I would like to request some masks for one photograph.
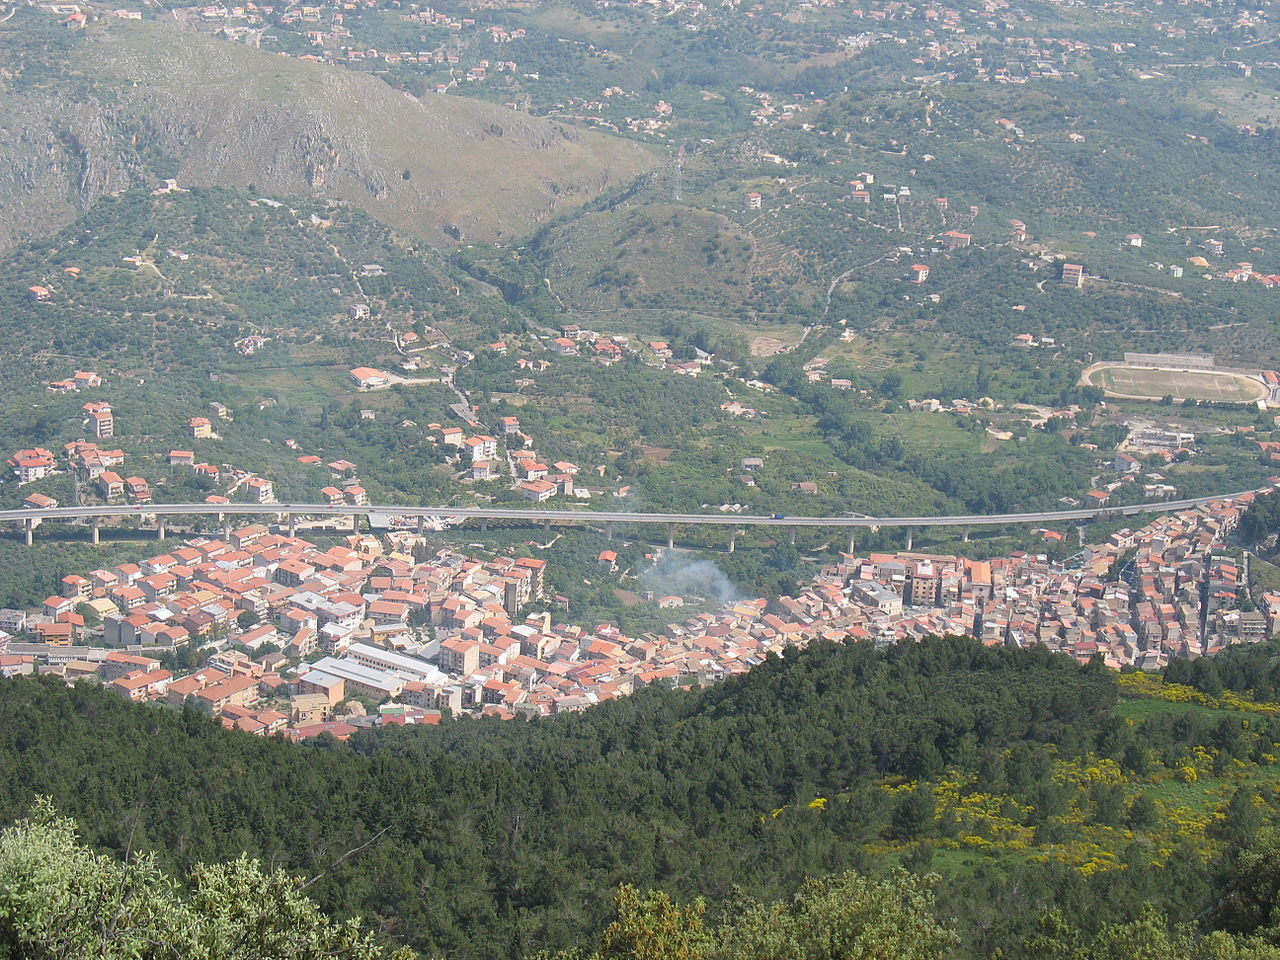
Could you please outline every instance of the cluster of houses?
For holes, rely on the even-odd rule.
[[[96,439],[109,439],[115,436],[115,418],[111,403],[104,401],[88,401],[82,405],[85,426]],[[91,371],[76,371],[70,377],[60,380],[47,382],[46,387],[50,392],[65,393],[100,387],[103,379],[96,373]]]
[[[780,96],[768,91],[762,91],[743,84],[738,90],[756,102],[749,112],[754,125],[760,127],[775,126],[790,120],[803,111],[825,102],[820,98],[813,98],[797,93]],[[749,12],[747,16],[754,16]]]
[[[818,355],[805,363],[802,368],[806,381],[810,383],[815,383],[826,381],[833,389],[848,391],[853,389],[853,381],[847,378],[832,377],[828,371],[829,359]],[[859,394],[863,396],[871,396],[868,390],[858,390]],[[749,381],[747,385],[755,385]]]
[[[533,447],[534,438],[523,430],[517,416],[503,416],[501,420],[502,444],[506,450],[506,460],[513,486],[526,500],[542,502],[556,496],[586,498],[589,492],[574,485],[580,467],[570,462],[546,463]],[[457,449],[456,459],[465,463],[473,481],[488,481],[500,476],[499,439],[486,434],[468,435],[461,427],[433,424],[427,425],[439,444]]]
[[[110,502],[122,500],[127,497],[130,503],[144,504],[151,502],[152,494],[150,483],[140,476],[123,477],[112,468],[123,464],[125,457],[124,451],[103,449],[96,442],[83,440],[66,443],[64,453],[68,467],[81,477],[90,481],[103,500]],[[58,461],[53,452],[45,448],[37,447],[16,451],[6,462],[20,485],[55,475],[58,471]],[[56,499],[41,493],[29,493],[24,500],[24,506],[40,510],[59,506]]]
[[[1265,274],[1255,269],[1253,264],[1249,262],[1240,262],[1226,270],[1218,271],[1213,274],[1214,279],[1236,283],[1242,283],[1252,280],[1269,289],[1280,287],[1280,274]],[[1200,257],[1191,258],[1192,265],[1208,267],[1209,263]]]
[[[548,350],[554,354],[561,357],[586,356],[606,365],[611,365],[621,360],[626,353],[637,353],[637,348],[627,336],[608,336],[583,328],[576,324],[563,324],[560,329],[560,336],[552,339],[546,344]],[[491,351],[501,347],[505,353],[505,344],[495,344],[490,346]]]
[[[1058,344],[1055,337],[1047,336],[1042,336],[1038,338],[1034,335],[1029,333],[1020,333],[1010,338],[1010,346],[1028,349],[1035,348],[1058,349]]]
[[[360,3],[342,2],[283,7],[248,3],[241,5],[210,4],[196,10],[199,20],[232,40],[247,40],[261,33],[262,26],[269,23],[297,30],[318,52],[302,54],[297,58],[304,61],[357,66],[366,64],[413,65],[449,72],[449,80],[436,85],[436,92],[443,93],[456,83],[452,73],[460,68],[465,50],[471,46],[473,38],[482,38],[490,44],[508,44],[526,37],[526,29],[491,25],[478,26],[475,18],[454,16],[425,6],[399,15],[402,21],[446,31],[460,35],[465,31],[472,35],[465,38],[459,36],[428,50],[387,50],[361,45],[347,23],[348,10],[377,8],[378,4],[372,0],[364,0]],[[516,61],[478,58],[466,67],[465,79],[469,81],[483,80],[490,72],[514,72],[518,67]]]
[[[661,99],[653,101],[652,94],[642,88],[628,90],[616,85],[604,87],[599,95],[567,95],[548,107],[548,115],[585,122],[596,128],[620,134],[624,129],[634,133],[665,135],[662,131],[671,126],[671,118],[674,112],[673,105]],[[524,73],[522,78],[537,79],[538,73]],[[638,108],[634,115],[626,111],[633,105]],[[509,107],[522,105],[507,103]]]
[[[806,593],[824,599],[823,620],[835,616],[849,635],[894,642],[937,633],[968,634],[990,644],[1024,646],[1040,643],[1085,661],[1100,653],[1109,666],[1158,669],[1171,658],[1212,655],[1227,644],[1260,640],[1280,632],[1280,594],[1263,614],[1239,610],[1244,590],[1239,563],[1222,552],[1252,494],[1236,500],[1217,502],[1159,518],[1138,530],[1120,530],[1103,544],[1086,547],[1071,566],[1050,562],[1045,556],[1021,553],[980,563],[956,557],[906,553],[847,557]],[[811,598],[808,610],[819,609]]]
[[[1025,29],[1032,16],[1002,0],[988,0],[964,11],[938,3],[913,4],[892,0],[863,4],[851,13],[882,27],[896,21],[911,22],[922,17],[927,26],[914,62],[935,71],[917,80],[956,79],[958,69],[972,70],[977,81],[1005,84],[1021,84],[1076,75],[1073,60],[1099,54],[1109,57],[1134,51],[1134,42],[1093,43],[1076,38],[1055,36],[1028,36],[1012,32]],[[892,34],[870,34],[847,38],[842,44],[857,50],[882,38],[894,39]],[[1017,121],[1001,118],[998,125],[1015,140],[1027,136]],[[1155,24],[1157,31],[1170,38],[1185,39],[1186,29]],[[996,33],[998,39],[981,41],[972,35],[976,24]],[[1073,143],[1086,139],[1078,133],[1068,136]]]
[[[64,445],[63,456],[67,468],[79,478],[88,482],[102,500],[108,503],[126,501],[135,504],[149,504],[154,499],[151,484],[141,476],[123,476],[115,469],[123,465],[126,455],[122,449],[108,449],[91,440],[77,440]],[[19,449],[5,461],[20,486],[59,474],[59,460],[52,450],[41,447]],[[234,480],[232,491],[242,486],[253,501],[259,503],[276,503],[273,482],[248,471],[229,468]],[[216,483],[223,477],[224,468],[198,460],[193,451],[173,449],[167,455],[168,466],[189,468],[195,475]],[[42,493],[29,493],[24,500],[24,506],[40,509],[56,507],[59,501]],[[205,500],[210,503],[227,503],[229,497],[211,493]],[[109,431],[97,436],[112,436]]]
[[[971,414],[977,409],[990,410],[999,409],[1001,405],[989,397],[983,397],[976,401],[972,401],[962,398],[957,398],[950,401],[944,401],[936,398],[914,399],[908,400],[906,404],[909,410],[939,413],[952,413],[964,416]]]
[[[79,390],[99,387],[103,384],[101,378],[97,373],[90,371],[75,371],[72,376],[61,380],[48,382],[46,385],[47,389],[53,392],[78,392]]]
[[[235,729],[303,738],[327,732],[341,738],[376,723],[437,722],[445,711],[515,717],[569,712],[655,684],[705,684],[748,670],[769,655],[819,639],[900,642],[935,634],[969,634],[990,645],[1045,645],[1084,662],[1099,654],[1112,667],[1159,668],[1171,658],[1209,656],[1228,644],[1260,640],[1280,631],[1280,595],[1264,595],[1261,612],[1240,610],[1245,588],[1241,566],[1223,550],[1252,494],[1160,517],[1138,530],[1119,530],[1104,543],[1086,547],[1070,566],[1025,551],[985,561],[924,553],[844,554],[794,596],[740,601],[633,638],[612,627],[557,624],[546,610],[546,560],[502,556],[486,562],[431,545],[419,534],[356,535],[327,548],[253,524],[222,539],[197,539],[139,563],[69,575],[37,611],[0,610],[0,675],[42,672],[105,683],[126,699],[195,705]],[[204,666],[179,676],[161,666],[160,655],[190,645],[203,651]],[[617,555],[604,550],[599,564],[612,569]]]
[[[1145,500],[1172,499],[1178,494],[1177,487],[1167,482],[1167,476],[1157,471],[1146,471],[1145,464],[1130,453],[1121,451],[1114,454],[1104,464],[1107,473],[1094,475],[1091,479],[1092,488],[1085,494],[1084,501],[1090,507],[1100,507],[1109,505],[1113,498],[1132,490],[1140,493]],[[1177,454],[1189,455],[1193,451],[1189,446],[1174,450],[1165,449],[1148,451],[1148,455],[1157,459],[1171,460]]]
[[[416,536],[352,537],[346,545],[324,548],[253,525],[232,532],[225,540],[199,539],[141,562],[65,576],[60,593],[47,599],[38,612],[7,611],[0,620],[5,630],[2,672],[58,672],[70,679],[94,676],[130,700],[194,701],[208,712],[254,733],[331,721],[337,706],[355,696],[376,701],[401,698],[417,709],[458,711],[483,701],[477,685],[435,663],[488,664],[492,655],[507,661],[520,650],[519,640],[536,634],[519,617],[520,608],[543,599],[545,560],[504,558],[482,562],[445,550],[426,561],[415,561],[413,548],[425,546]],[[160,668],[159,655],[190,644],[211,655],[203,668],[180,677]],[[426,639],[433,631],[452,640],[447,646]],[[40,642],[24,643],[13,635],[29,634]],[[549,629],[548,617],[531,619]]]
[[[342,458],[325,463],[319,456],[312,454],[299,456],[296,461],[306,468],[323,468],[329,471],[331,483],[323,487],[321,493],[325,503],[330,506],[342,505],[365,506],[370,503],[368,493],[359,477],[357,464]]]

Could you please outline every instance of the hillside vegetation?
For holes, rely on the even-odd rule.
[[[753,239],[726,217],[672,204],[653,203],[642,208],[584,214],[548,236],[549,276],[559,296],[587,314],[599,308],[656,306],[655,313],[676,309],[721,313],[734,308],[750,291],[750,274],[754,253]]]
[[[325,197],[352,203],[406,233],[437,244],[460,238],[494,239],[524,232],[559,204],[575,204],[646,169],[652,159],[635,144],[460,98],[408,96],[369,76],[283,57],[180,30],[161,21],[116,22],[70,36],[42,14],[24,9],[0,26],[12,60],[0,94],[0,247],[59,227],[101,197],[131,187],[155,187],[161,178],[176,178],[184,185],[248,187],[272,194]]]
[[[331,362],[341,362],[336,349],[366,339],[390,342],[390,325],[406,330],[415,323],[438,324],[470,318],[493,293],[451,269],[437,250],[420,249],[353,207],[317,200],[282,203],[228,190],[195,188],[156,196],[140,190],[103,200],[75,223],[47,240],[33,241],[0,258],[0,302],[8,345],[0,360],[0,376],[14,384],[39,385],[40,378],[57,379],[68,363],[99,366],[104,377],[115,371],[148,374],[214,370],[224,379],[280,360],[282,341],[298,348],[324,340]],[[253,333],[272,339],[252,357],[242,357],[233,343]],[[354,302],[368,303],[371,316],[355,322],[347,309]],[[27,291],[35,283],[51,291],[47,301],[36,302]],[[377,276],[362,276],[363,265],[377,265]]]
[[[1121,688],[1109,672],[1037,650],[986,649],[968,641],[940,640],[875,651],[870,646],[821,644],[699,693],[649,691],[578,714],[530,723],[471,721],[359,734],[347,747],[323,740],[309,747],[225,733],[195,711],[142,710],[92,688],[66,688],[60,679],[14,681],[0,686],[0,817],[19,817],[42,794],[78,820],[94,848],[153,850],[163,868],[178,871],[244,854],[316,879],[307,894],[337,916],[365,915],[385,934],[432,955],[497,958],[584,945],[609,920],[613,888],[623,883],[709,899],[713,918],[736,916],[735,897],[787,898],[809,877],[855,868],[874,878],[898,863],[918,872],[940,871],[939,917],[956,917],[954,957],[1047,957],[1021,945],[1053,909],[1072,910],[1069,927],[1079,939],[1140,918],[1142,902],[1181,922],[1214,903],[1214,872],[1244,869],[1236,858],[1276,816],[1274,759],[1280,727],[1273,708],[1255,709],[1239,695],[1165,699],[1185,687]],[[1273,691],[1276,669],[1269,649],[1249,651],[1245,670],[1183,673],[1182,681],[1221,689],[1224,682]],[[1260,925],[1225,916],[1214,923],[1245,934]],[[640,951],[607,956],[668,956]]]
[[[532,238],[527,248],[569,312],[593,321],[604,307],[633,326],[686,311],[754,328],[764,323],[841,323],[865,331],[876,348],[889,352],[909,327],[983,353],[991,366],[1008,366],[1006,344],[1019,331],[1054,335],[1070,360],[1159,347],[1167,339],[1244,364],[1277,364],[1271,292],[1258,283],[1223,283],[1201,276],[1247,260],[1270,272],[1274,200],[1264,186],[1277,157],[1274,136],[1244,137],[1229,120],[1197,103],[1186,86],[1075,78],[1069,82],[1025,86],[971,83],[903,90],[873,70],[856,86],[784,124],[688,146],[676,202],[672,168],[575,211],[565,211]],[[1061,259],[1082,263],[1092,281],[1081,291],[1058,284]],[[1224,244],[1209,268],[1191,266],[1214,236]],[[972,242],[951,252],[940,249],[948,230],[968,234]],[[913,262],[931,266],[929,283],[917,287],[909,282]],[[948,376],[932,355],[926,362],[931,383]],[[1121,246],[1130,232],[1145,237],[1140,249]],[[1026,239],[1014,240],[1013,222],[1026,224]]]

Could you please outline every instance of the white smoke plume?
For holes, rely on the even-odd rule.
[[[657,595],[697,596],[712,600],[719,605],[735,602],[745,597],[740,590],[714,562],[679,551],[664,551],[656,563],[638,576],[639,583],[647,590],[651,590]]]

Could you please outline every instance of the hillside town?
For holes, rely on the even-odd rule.
[[[1246,608],[1247,570],[1227,546],[1253,493],[1158,517],[1138,530],[1121,529],[1062,564],[1025,551],[985,561],[921,553],[844,553],[794,596],[738,600],[655,632],[628,638],[611,625],[557,624],[549,611],[545,560],[507,556],[478,560],[409,531],[354,536],[326,547],[255,524],[232,531],[226,539],[198,538],[141,562],[69,575],[38,610],[0,610],[0,675],[42,674],[101,683],[131,701],[193,706],[238,730],[304,739],[326,733],[341,739],[379,723],[433,723],[456,715],[547,716],[579,709],[656,684],[708,684],[748,670],[771,655],[821,639],[902,643],[937,634],[971,635],[988,645],[1044,645],[1085,662],[1098,655],[1112,668],[1158,669],[1176,657],[1209,657],[1228,645],[1264,640],[1280,631],[1280,593],[1263,593],[1258,609]],[[617,555],[605,549],[598,564],[611,569]],[[662,608],[679,608],[683,597],[662,597]]]

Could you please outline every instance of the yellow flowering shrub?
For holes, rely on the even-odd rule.
[[[1217,709],[1228,709],[1261,714],[1280,714],[1280,704],[1255,702],[1241,696],[1237,692],[1228,690],[1215,698],[1185,685],[1165,682],[1160,676],[1141,672],[1116,674],[1115,680],[1123,695],[1151,698],[1176,703],[1194,703]]]

